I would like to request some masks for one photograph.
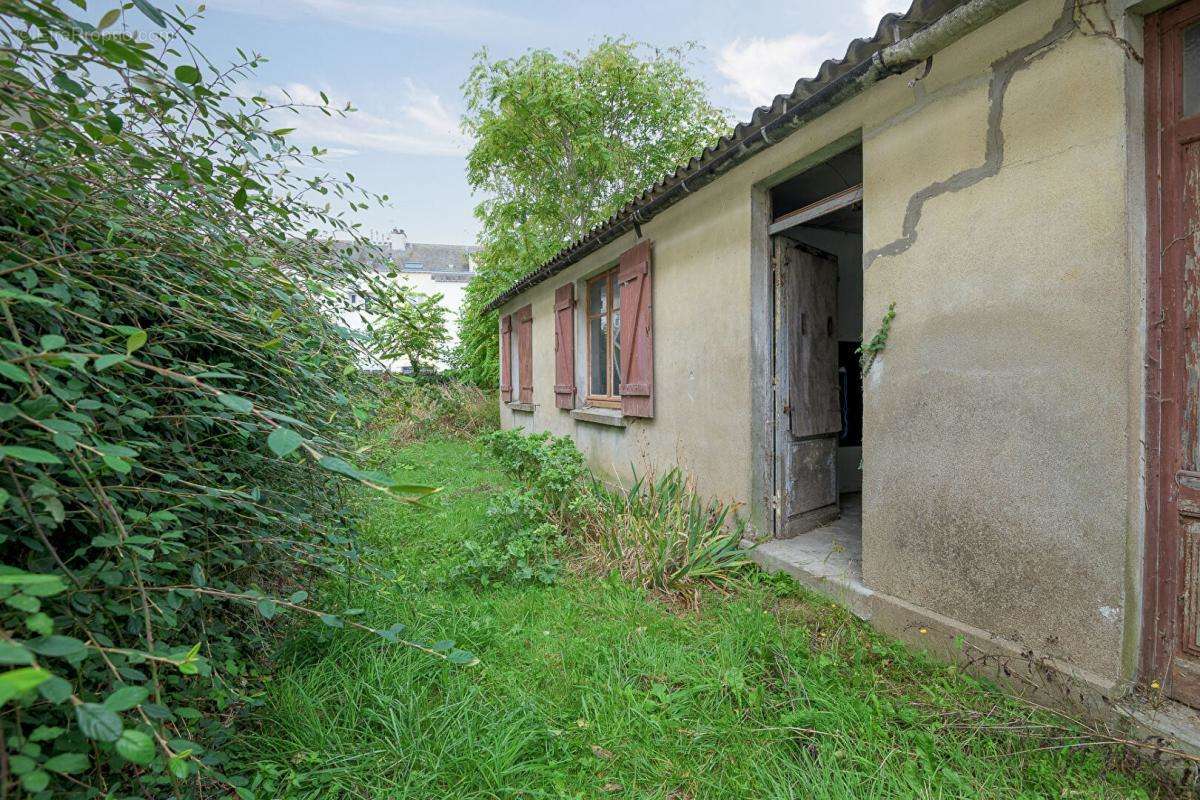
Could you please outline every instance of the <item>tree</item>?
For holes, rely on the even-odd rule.
[[[442,294],[427,295],[420,293],[405,285],[398,285],[392,304],[392,310],[383,321],[376,333],[377,346],[383,358],[388,360],[403,356],[407,358],[415,376],[421,374],[423,365],[439,361],[445,356],[450,337],[447,322],[447,308],[441,304]]]
[[[466,105],[463,129],[476,139],[468,160],[468,183],[484,197],[474,212],[483,224],[477,276],[466,289],[457,359],[466,379],[483,386],[494,386],[498,375],[498,327],[496,315],[482,310],[503,289],[614,212],[664,174],[696,154],[728,127],[724,114],[708,102],[706,84],[690,75],[685,61],[689,48],[656,49],[624,39],[608,38],[586,53],[569,52],[561,57],[542,49],[493,63],[481,50],[463,87]]]

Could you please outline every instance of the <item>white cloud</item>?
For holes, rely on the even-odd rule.
[[[331,22],[385,32],[418,29],[465,35],[475,35],[481,30],[494,31],[499,28],[524,27],[527,23],[510,15],[491,8],[450,0],[429,2],[393,0],[207,0],[207,6],[279,19],[316,16]]]
[[[457,115],[444,105],[439,95],[406,78],[396,83],[401,102],[391,105],[373,104],[342,116],[327,116],[317,109],[303,109],[298,115],[280,111],[276,119],[281,126],[295,128],[294,138],[301,142],[328,148],[330,156],[343,157],[363,151],[372,151],[406,155],[439,156],[463,156],[469,149],[471,141],[460,132]],[[303,83],[292,83],[285,86],[268,86],[257,91],[273,103],[292,102],[307,105],[321,105],[320,89]],[[347,100],[326,87],[330,108],[344,108]]]
[[[738,38],[721,49],[716,66],[721,75],[731,81],[724,87],[731,95],[754,105],[766,105],[777,94],[790,93],[799,78],[814,77],[820,64],[824,59],[833,55],[834,40],[832,34],[813,36],[802,32],[778,38],[751,37],[746,39]]]
[[[909,3],[902,0],[860,0],[860,7],[863,19],[869,27],[869,31],[864,31],[864,35],[873,35],[881,19],[888,13],[902,13],[908,10]]]

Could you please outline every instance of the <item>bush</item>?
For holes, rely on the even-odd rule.
[[[353,225],[300,197],[343,196],[356,205],[371,200],[346,183],[296,175],[307,158],[271,120],[282,108],[232,93],[257,63],[254,57],[220,72],[190,47],[191,23],[141,0],[105,14],[100,27],[116,25],[126,13],[163,30],[162,42],[102,33],[44,0],[0,0],[0,300],[0,599],[0,661],[14,668],[0,674],[0,748],[4,748],[0,796],[16,791],[38,798],[224,795],[239,782],[221,745],[248,702],[273,618],[286,609],[317,618],[331,627],[363,625],[313,608],[290,585],[315,571],[337,575],[359,555],[342,497],[346,478],[409,500],[424,491],[349,464],[357,423],[350,399],[361,390],[358,343],[337,321],[356,295],[374,303],[373,274],[317,230],[356,237]],[[471,655],[452,651],[437,655],[466,663]],[[395,628],[379,634],[396,642]]]
[[[571,507],[572,502],[578,500],[589,474],[584,458],[570,437],[555,437],[546,432],[528,436],[516,428],[491,433],[481,438],[482,443],[501,463],[503,468],[537,492],[550,515],[560,516]]]
[[[450,579],[476,582],[485,587],[496,582],[553,584],[562,565],[556,555],[564,542],[558,527],[549,520],[546,510],[537,495],[527,491],[511,490],[497,496],[488,511],[489,524],[482,540],[470,539],[463,542],[465,562],[451,571]]]
[[[628,489],[613,489],[591,476],[573,440],[544,433],[527,435],[515,428],[482,436],[482,440],[507,471],[533,490],[543,505],[545,517],[572,536],[583,560],[600,572],[617,571],[631,583],[658,592],[677,593],[703,585],[722,585],[737,582],[739,572],[750,563],[740,545],[745,527],[733,504],[702,500],[689,480],[676,468],[656,480],[636,476]]]

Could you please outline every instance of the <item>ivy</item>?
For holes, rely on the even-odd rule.
[[[860,367],[864,378],[869,372],[879,354],[885,349],[890,333],[891,325],[896,315],[895,308],[895,302],[891,302],[883,317],[879,328],[872,338],[865,344],[859,347],[856,352],[860,357]]]

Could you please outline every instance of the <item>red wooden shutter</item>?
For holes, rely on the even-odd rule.
[[[623,415],[638,417],[653,417],[653,361],[651,265],[651,243],[643,240],[620,256],[618,277],[621,315],[620,340],[621,356],[620,360],[621,380],[619,389]]]
[[[533,403],[532,354],[532,306],[528,305],[516,311],[517,323],[517,340],[519,389],[518,400],[522,403]]]
[[[512,315],[506,315],[500,318],[500,389],[502,402],[510,402],[512,398],[511,369],[511,341]]]
[[[574,377],[574,285],[569,283],[557,288],[555,292],[555,385],[554,387],[556,408],[571,409],[575,408],[576,389]]]

